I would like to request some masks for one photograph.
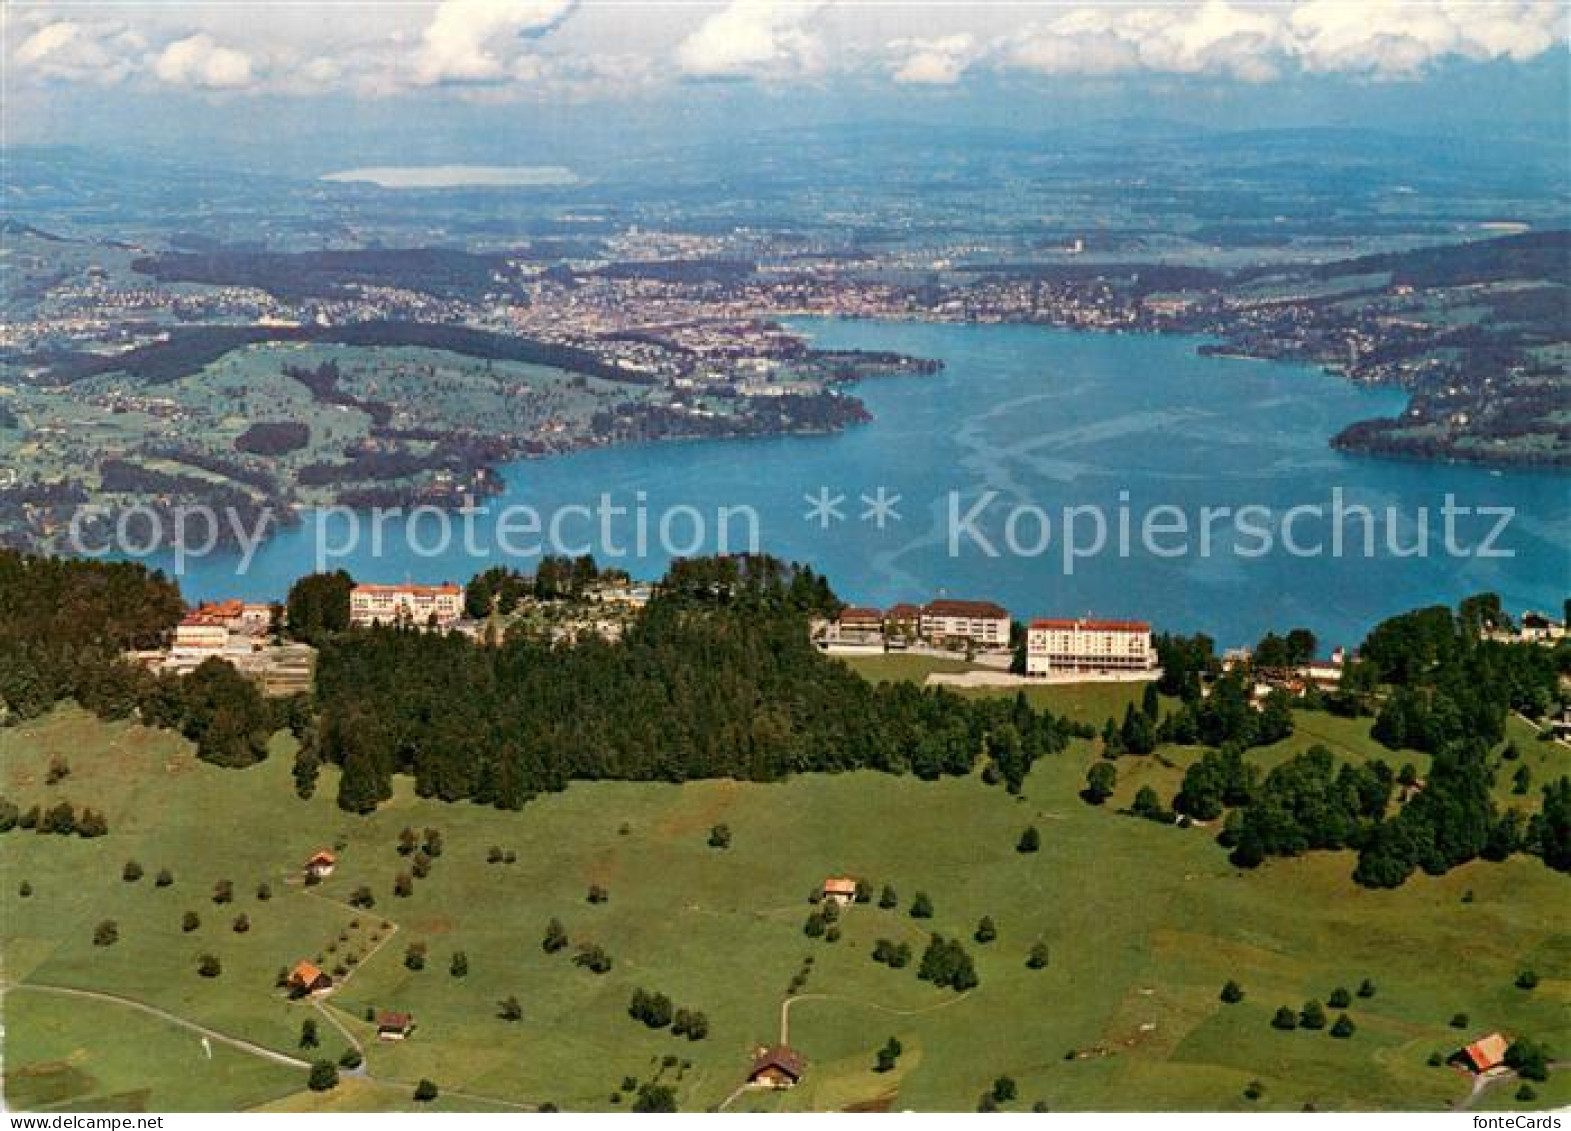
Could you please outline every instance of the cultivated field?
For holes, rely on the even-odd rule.
[[[1167,752],[1173,762],[1121,760],[1118,797],[1094,809],[1076,796],[1096,749],[1086,742],[1036,768],[1019,799],[976,778],[929,783],[871,773],[805,777],[777,785],[580,783],[514,813],[400,796],[369,819],[339,812],[330,768],[310,802],[293,794],[289,740],[249,771],[202,765],[178,737],[65,710],[0,734],[3,793],[24,808],[62,798],[106,812],[111,832],[93,840],[12,831],[0,856],[8,1102],[42,1110],[244,1107],[377,1110],[413,1107],[413,1083],[428,1077],[443,1089],[437,1106],[498,1110],[550,1102],[569,1109],[631,1106],[623,1078],[674,1084],[681,1107],[971,1109],[1000,1074],[1019,1083],[1011,1108],[1440,1109],[1467,1098],[1470,1080],[1425,1059],[1493,1028],[1571,1048],[1571,936],[1564,927],[1566,880],[1532,858],[1468,865],[1441,879],[1418,875],[1397,891],[1367,891],[1351,883],[1352,854],[1318,855],[1239,873],[1205,830],[1161,826],[1114,812],[1148,778],[1168,797],[1192,751]],[[964,938],[981,985],[964,996],[871,961],[875,940],[910,941],[918,958],[930,930]],[[896,888],[899,908],[849,907],[837,942],[805,936],[809,891],[839,872]],[[1353,1001],[1354,1037],[1272,1029],[1271,1013],[1367,979],[1379,992]],[[804,1083],[789,1093],[735,1095],[755,1046],[777,1041],[788,1018],[790,1042],[809,1059]],[[709,1037],[695,1042],[646,1028],[626,1011],[638,986],[708,1014]],[[273,986],[279,967],[316,957],[353,971],[324,1002],[290,1002]],[[400,829],[439,828],[445,848],[407,899],[394,896]],[[1355,757],[1372,752],[1363,724],[1306,714],[1288,748],[1321,739]],[[335,1059],[352,1041],[365,1047],[366,1073],[314,1094],[296,1060]],[[539,945],[552,916],[579,942],[602,944],[615,964],[600,976]],[[363,1017],[368,1008],[412,1011],[419,1027],[404,1045],[378,1044]],[[314,849],[337,845],[340,866],[322,886],[305,889],[298,868]],[[874,1053],[892,1035],[905,1047],[893,1072],[874,1072]],[[1539,1091],[1538,1105],[1571,1101],[1561,1072]],[[1524,744],[1538,777],[1564,749]],[[43,775],[51,753],[67,757],[71,774],[51,787]],[[1514,1083],[1478,1096],[1478,1107],[1513,1106]],[[1021,855],[1015,843],[1027,824],[1041,830],[1041,851]],[[977,945],[970,935],[984,914],[997,921],[997,941]],[[321,1048],[296,1047],[304,1018],[319,1021]],[[931,896],[935,917],[916,921],[907,911],[918,890]],[[1242,1004],[1222,1005],[1217,991],[1231,977],[1247,991]],[[1027,969],[1027,951],[1039,940],[1050,948],[1046,969]],[[118,942],[94,946],[95,925],[116,921]],[[426,944],[425,969],[405,968],[408,944]],[[787,1011],[787,985],[811,958],[807,979]],[[514,995],[523,1019],[501,1020],[497,1002]],[[370,910],[345,904],[361,884],[376,897]],[[716,823],[730,826],[730,848],[707,846]],[[62,995],[44,986],[113,994],[117,1001]],[[232,880],[234,902],[214,904],[214,883]],[[207,952],[223,963],[216,979],[196,971]],[[1524,967],[1542,979],[1532,992],[1512,985]],[[467,976],[449,972],[455,951],[467,955]],[[145,871],[135,883],[121,877],[130,858]],[[586,902],[590,884],[606,888],[606,903]],[[493,845],[516,860],[489,864]]]
[[[304,465],[341,462],[346,451],[370,438],[373,421],[363,409],[321,402],[302,383],[284,374],[285,366],[311,370],[329,362],[339,366],[342,393],[389,406],[391,428],[579,438],[588,434],[593,413],[630,399],[642,399],[645,390],[540,365],[481,360],[442,350],[407,347],[367,347],[281,342],[236,348],[190,375],[151,386],[116,373],[86,379],[66,389],[19,387],[4,402],[27,427],[27,432],[0,429],[0,459],[22,461],[45,476],[69,472],[79,474],[106,451],[129,451],[141,444],[165,442],[176,429],[195,447],[227,460],[239,459],[233,442],[255,421],[292,421],[306,425],[310,435],[306,447],[262,462],[288,486]],[[223,482],[245,492],[252,488],[194,465],[146,459],[153,470]],[[321,502],[330,493],[304,486],[302,497]]]

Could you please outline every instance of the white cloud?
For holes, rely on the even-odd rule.
[[[1140,61],[1137,45],[1109,31],[1089,28],[1076,30],[1060,26],[1055,28],[1033,29],[1000,45],[999,56],[1004,66],[1027,70],[1046,75],[1109,75],[1139,69]]]
[[[924,85],[952,85],[959,82],[976,57],[975,36],[963,33],[931,39],[897,40],[890,45],[891,50],[902,59],[893,70],[892,77],[896,83]]]
[[[71,20],[63,20],[44,24],[25,38],[12,57],[17,65],[42,78],[71,82],[88,82],[109,85],[121,82],[135,71],[135,57],[146,45],[139,35],[120,24],[84,23]]]
[[[1387,75],[1413,74],[1444,55],[1481,59],[1507,58],[1523,62],[1549,49],[1565,35],[1565,11],[1555,2],[1502,2],[1490,4],[1388,0],[1357,9],[1327,0],[1312,0],[1294,10],[1289,19],[1293,50],[1306,70],[1315,72],[1364,71]]]
[[[1275,71],[1274,57],[1282,38],[1281,9],[1256,11],[1219,0],[1209,0],[1190,11],[1168,9],[1178,19],[1153,20],[1141,28],[1137,42],[1142,64],[1149,70],[1174,73],[1224,73],[1250,80],[1269,78]]]
[[[1042,26],[1033,26],[1001,45],[999,55],[1007,65],[1048,74],[1108,75],[1137,70],[1184,74],[1227,74],[1254,82],[1275,75],[1281,37],[1279,9],[1251,8],[1216,0],[1199,4],[1157,7],[1090,7],[1073,10]]]
[[[1225,76],[1252,82],[1268,80],[1291,68],[1316,73],[1363,73],[1384,77],[1413,75],[1446,57],[1528,60],[1551,48],[1565,33],[1565,14],[1554,0],[1501,0],[1492,4],[1466,0],[1309,0],[1296,6],[1205,0],[1201,3],[1156,6],[1098,5],[1073,9],[1044,24],[1033,24],[999,39],[993,50],[1002,65],[1047,74],[1103,75],[1135,70],[1157,73]]]
[[[253,62],[246,53],[220,44],[206,33],[199,33],[170,43],[155,58],[152,71],[162,81],[169,84],[212,90],[236,89],[250,86],[253,81]]]
[[[633,97],[674,77],[772,81],[875,78],[900,85],[954,86],[987,71],[1062,76],[1189,75],[1258,83],[1282,74],[1417,78],[1445,59],[1526,61],[1566,47],[1567,11],[1563,0],[1098,0],[1037,5],[832,3],[828,0],[717,0],[700,9],[681,2],[577,5],[575,0],[434,0],[424,3],[287,6],[217,2],[168,4],[122,0],[109,15],[86,15],[81,5],[52,6],[39,0],[20,7],[0,0],[8,82],[23,86],[149,84],[312,97],[336,91],[357,98],[412,96],[451,86],[458,97],[496,101]]]
[[[574,0],[443,0],[423,34],[415,65],[416,80],[423,85],[446,83],[493,83],[507,80],[510,76],[533,75],[535,69],[521,59],[520,40],[525,36],[542,34],[559,24],[574,8]]]
[[[776,78],[815,73],[824,67],[824,48],[818,37],[804,26],[826,6],[827,0],[736,0],[708,18],[677,47],[677,62],[683,74],[697,78]]]

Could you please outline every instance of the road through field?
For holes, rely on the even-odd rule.
[[[136,999],[97,991],[34,983],[19,983],[4,987],[5,992],[28,991],[75,997],[115,1004],[136,1010],[237,1049],[288,1067],[310,1069],[311,1063],[250,1041],[225,1034]]]

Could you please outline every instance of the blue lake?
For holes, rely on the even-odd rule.
[[[1194,338],[1074,333],[1037,327],[814,321],[796,323],[822,346],[895,350],[945,361],[939,376],[871,380],[857,388],[876,420],[841,434],[662,444],[583,452],[506,468],[506,491],[476,517],[474,547],[464,547],[458,521],[448,550],[430,557],[408,546],[399,519],[385,524],[380,555],[363,531],[359,550],[325,562],[367,581],[464,580],[488,562],[505,560],[528,570],[533,558],[504,555],[495,543],[496,515],[509,506],[531,506],[547,525],[562,507],[611,504],[648,515],[648,553],[638,556],[634,515],[613,516],[607,541],[598,517],[563,511],[562,541],[643,578],[658,576],[668,559],[658,546],[661,515],[676,506],[669,530],[683,551],[703,522],[702,553],[716,550],[721,508],[752,507],[763,549],[820,567],[845,599],[880,605],[938,595],[995,599],[1017,615],[1145,616],[1165,628],[1208,631],[1225,644],[1250,642],[1268,628],[1311,627],[1328,643],[1355,643],[1376,619],[1405,609],[1495,589],[1512,608],[1559,609],[1571,586],[1571,477],[1377,460],[1333,452],[1327,438],[1354,419],[1400,412],[1404,394],[1359,388],[1313,368],[1198,356]],[[345,544],[347,519],[319,526],[312,518],[266,543],[241,576],[235,554],[189,562],[180,581],[190,597],[280,598],[294,577],[317,566],[319,547]],[[1102,508],[1105,549],[1065,561],[1064,508]],[[1512,509],[1487,558],[1477,553],[1501,519],[1494,514],[1458,514],[1448,548],[1442,508],[1450,494],[1456,507]],[[804,518],[819,489],[843,498],[827,525]],[[1073,518],[1076,549],[1093,549],[1097,522],[1088,510]],[[880,529],[862,495],[901,496]],[[1340,557],[1333,540],[1335,491],[1353,512],[1344,522]],[[420,548],[435,547],[439,526],[427,515],[413,532]],[[733,510],[729,528],[734,551],[749,532],[744,512]],[[515,531],[514,549],[529,549],[541,536]],[[1122,514],[1128,514],[1128,553],[1119,547]],[[1284,532],[1284,517],[1292,507],[1320,508],[1300,513]],[[1427,553],[1398,557],[1418,547],[1427,520]],[[1374,556],[1365,556],[1366,527],[1374,534]],[[1142,539],[1147,520],[1161,528]]]

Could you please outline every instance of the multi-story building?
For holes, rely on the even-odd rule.
[[[1027,675],[1040,675],[1077,672],[1148,672],[1156,668],[1156,654],[1151,644],[1150,624],[1141,621],[1082,619],[1037,619],[1030,624],[1027,634]]]
[[[836,619],[824,625],[818,638],[820,647],[832,653],[853,654],[870,654],[884,652],[885,646],[883,615],[878,609],[870,608],[847,607],[841,610]]]
[[[198,613],[189,614],[178,623],[174,631],[173,648],[180,652],[218,652],[226,648],[229,643],[230,630],[223,621]]]
[[[838,615],[836,626],[842,634],[861,633],[873,635],[881,634],[883,630],[883,614],[880,610],[872,608],[846,607]]]
[[[440,625],[450,624],[461,617],[463,610],[463,591],[458,585],[390,585],[362,584],[352,588],[350,600],[351,622],[357,625],[407,623],[422,627],[434,622]]]
[[[904,636],[914,636],[919,633],[922,610],[920,606],[909,603],[899,603],[890,607],[885,613],[885,623],[888,631]]]
[[[936,644],[970,644],[984,648],[1006,648],[1010,638],[1010,621],[1008,611],[992,602],[939,599],[931,602],[922,608],[919,623],[920,634]]]

